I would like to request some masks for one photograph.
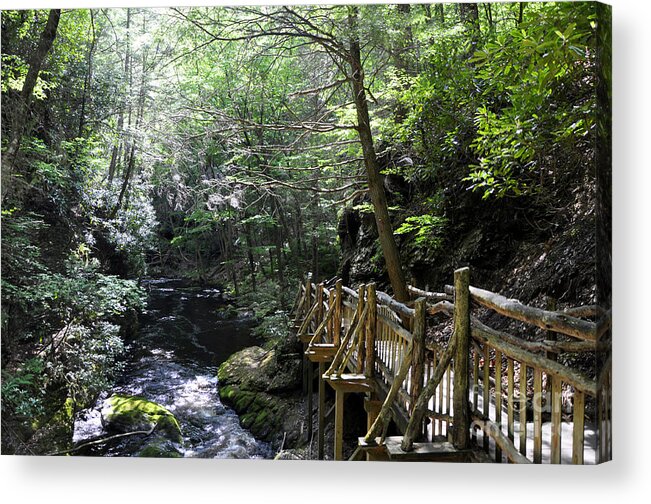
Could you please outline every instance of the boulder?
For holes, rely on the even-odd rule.
[[[102,423],[107,430],[122,433],[138,431],[150,431],[154,429],[171,440],[179,443],[183,441],[179,423],[172,413],[164,407],[152,401],[140,397],[116,394],[104,401],[101,410],[101,417]]]
[[[138,452],[138,457],[151,458],[182,458],[183,456],[174,445],[167,440],[157,440],[147,445]]]
[[[276,348],[266,349],[256,346],[246,348],[234,354],[219,367],[218,376],[220,386],[235,384],[242,389],[250,391],[276,393],[291,392],[301,385],[301,373],[300,368],[301,364],[300,355],[290,359],[284,354],[280,354]]]
[[[222,402],[232,407],[239,416],[242,426],[250,431],[255,437],[279,446],[285,440],[285,446],[294,446],[301,441],[303,418],[301,414],[302,400],[300,395],[293,394],[301,385],[300,358],[289,358],[274,348],[267,350],[260,347],[249,347],[233,355],[219,367],[218,375]]]

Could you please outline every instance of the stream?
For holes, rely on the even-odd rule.
[[[242,428],[235,412],[221,403],[218,391],[217,369],[229,356],[240,349],[260,343],[251,332],[254,322],[252,318],[239,316],[233,319],[224,319],[217,309],[227,305],[218,289],[192,286],[178,279],[151,279],[143,282],[143,286],[150,292],[147,308],[141,316],[138,336],[128,345],[124,370],[111,392],[100,397],[94,406],[79,413],[75,420],[73,441],[77,444],[108,435],[102,425],[100,411],[104,401],[110,394],[123,394],[139,396],[162,405],[174,414],[180,425],[183,437],[183,444],[170,441],[155,432],[148,436],[138,435],[124,437],[85,448],[76,454],[100,456],[134,456],[152,444],[175,456],[211,458],[270,458],[274,455],[268,443],[258,441],[246,430]]]

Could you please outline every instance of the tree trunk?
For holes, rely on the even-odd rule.
[[[478,4],[474,3],[460,3],[459,5],[461,22],[464,24],[471,40],[471,48],[468,55],[473,55],[479,42],[480,32],[480,26]]]
[[[96,37],[93,11],[90,9],[91,31],[91,42],[88,50],[87,65],[88,67],[84,82],[80,112],[79,125],[77,137],[81,138],[83,136],[87,99],[92,82],[92,60],[96,42]]]
[[[124,124],[124,114],[126,106],[126,95],[124,95],[121,100],[117,126],[117,132],[118,138],[112,149],[111,160],[109,165],[108,180],[110,186],[116,173],[121,150],[121,138],[123,134]],[[127,28],[127,46],[124,69],[125,76],[129,76],[130,62],[130,49],[128,43],[128,34],[130,26],[131,10],[127,8],[126,30]]]
[[[361,61],[360,41],[357,35],[358,7],[352,6],[349,11],[349,22],[352,38],[349,53],[350,57],[352,89],[357,114],[358,124],[357,129],[363,151],[368,183],[368,190],[374,209],[375,220],[388,274],[396,299],[400,301],[408,300],[409,296],[397,246],[393,233],[383,183],[377,158],[374,148],[364,84],[364,74]]]
[[[15,161],[16,156],[19,150],[22,137],[24,133],[34,89],[43,63],[52,46],[57,34],[57,30],[61,14],[61,9],[51,9],[49,13],[45,28],[41,34],[36,50],[32,55],[29,62],[29,67],[21,92],[17,111],[14,123],[16,126],[5,154],[2,164],[10,174],[12,165]],[[6,179],[3,190],[3,197],[8,185]]]
[[[256,275],[255,266],[255,260],[253,252],[253,241],[250,226],[248,223],[244,225],[244,229],[247,245],[247,257],[249,265],[251,277],[252,287],[253,292],[257,291]]]

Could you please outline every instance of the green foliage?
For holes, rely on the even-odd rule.
[[[54,386],[64,386],[66,396],[72,398],[75,403],[81,407],[92,404],[99,394],[110,387],[123,368],[119,358],[124,353],[124,343],[119,333],[119,326],[101,321],[88,325],[72,324],[64,328],[62,333],[58,333],[63,340],[60,348],[46,364],[47,380]]]
[[[271,346],[281,342],[290,340],[292,334],[291,329],[291,322],[286,312],[284,311],[278,310],[267,315],[263,318],[260,324],[253,329],[253,333],[259,338],[267,343],[266,346]]]
[[[471,145],[478,159],[467,178],[473,190],[483,191],[483,198],[513,196],[540,191],[546,174],[559,175],[549,170],[551,157],[567,160],[579,157],[582,143],[587,146],[593,126],[594,96],[592,86],[588,85],[593,79],[595,57],[594,5],[585,2],[571,5],[553,4],[544,9],[534,7],[524,22],[516,28],[499,34],[474,55],[471,61],[477,64],[477,76],[480,80],[485,104],[479,106],[475,116],[476,136]]]
[[[22,417],[33,418],[41,415],[44,411],[43,402],[45,398],[45,390],[43,384],[43,378],[44,364],[42,360],[38,358],[30,358],[19,368],[12,373],[3,369],[2,374],[2,410],[3,414],[10,411]]]
[[[442,243],[441,237],[444,227],[448,219],[434,215],[426,214],[424,215],[407,217],[403,223],[393,233],[397,235],[404,235],[413,234],[414,240],[414,244],[418,247],[433,249],[437,249]]]
[[[279,286],[276,280],[264,278],[259,280],[255,291],[253,291],[247,280],[243,290],[237,300],[238,305],[244,308],[252,310],[258,316],[266,316],[273,314],[282,310],[281,301],[279,294]]]

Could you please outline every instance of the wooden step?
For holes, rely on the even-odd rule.
[[[390,461],[424,461],[447,462],[469,462],[472,455],[472,450],[458,450],[442,436],[437,436],[433,442],[414,442],[412,451],[406,452],[402,450],[401,445],[403,438],[402,436],[392,436],[386,438],[383,445],[380,444],[380,438],[376,438],[374,442],[367,443],[362,436],[358,440],[358,448],[355,453],[364,452],[379,453],[379,447],[383,448]]]
[[[314,335],[313,333],[303,333],[305,334],[300,334],[298,335],[299,339],[302,343],[309,344],[312,339]]]
[[[367,460],[374,461],[386,461],[390,460],[387,453],[385,445],[381,445],[374,442],[372,443],[366,443],[363,436],[358,439],[358,445],[348,460],[353,461]]]
[[[373,392],[374,388],[372,380],[368,378],[363,374],[352,374],[330,375],[323,374],[323,379],[327,380],[330,385],[337,391],[344,392]]]
[[[309,345],[305,353],[311,362],[331,362],[333,359],[337,351],[337,347],[333,344],[325,344],[313,344]]]

